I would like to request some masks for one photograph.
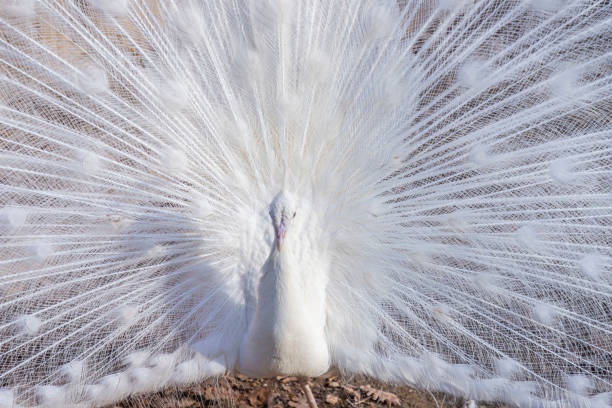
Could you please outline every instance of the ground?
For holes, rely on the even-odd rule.
[[[237,407],[242,408],[279,407],[308,408],[305,396],[302,392],[298,379],[294,377],[278,377],[274,379],[252,379],[238,375],[222,377],[196,385],[170,389],[158,393],[135,396],[106,408],[188,408],[211,407]],[[359,378],[343,379],[335,377],[319,378],[310,382],[313,393],[320,408],[329,407],[341,408],[346,407],[387,407],[391,406],[415,408],[471,408],[476,406],[460,398],[418,390],[405,386],[393,386],[382,384],[368,378]],[[505,408],[501,405],[488,404],[477,404],[478,408]]]

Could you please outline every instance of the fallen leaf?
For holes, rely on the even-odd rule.
[[[340,387],[344,390],[344,391],[355,399],[357,400],[361,398],[360,394],[356,390],[349,386],[344,385]]]
[[[305,397],[301,397],[299,398],[295,398],[295,400],[289,401],[288,405],[291,407],[296,408],[309,408],[308,402],[307,401]]]
[[[267,387],[262,387],[255,391],[250,394],[247,398],[251,406],[261,406],[266,405],[268,401],[269,391]]]
[[[397,405],[401,405],[401,401],[395,394],[376,389],[368,385],[360,386],[360,390],[366,393],[367,396],[372,398],[374,401],[387,404],[388,406]]]
[[[289,377],[285,377],[280,380],[281,383],[285,384],[285,383],[298,381],[298,378],[293,376]]]
[[[267,402],[267,406],[268,408],[272,407],[276,405],[276,398],[279,397],[278,394],[271,392],[270,392],[268,396]]]
[[[325,399],[325,402],[332,405],[336,405],[339,401],[340,400],[338,396],[334,394],[328,394]]]

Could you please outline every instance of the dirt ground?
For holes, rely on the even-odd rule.
[[[174,388],[152,394],[140,395],[110,406],[107,408],[187,408],[210,407],[237,407],[241,408],[278,407],[309,408],[298,378],[292,377],[278,377],[274,379],[252,379],[241,376],[226,376],[196,385],[182,388]],[[309,382],[319,407],[387,407],[391,406],[417,408],[492,408],[507,408],[503,405],[485,404],[473,405],[463,399],[442,394],[418,390],[405,386],[393,386],[381,384],[373,380],[365,378],[342,379],[334,377],[316,379]]]

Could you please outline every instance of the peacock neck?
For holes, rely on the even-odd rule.
[[[262,278],[262,283],[267,283],[259,286],[260,301],[258,305],[265,306],[267,302],[271,302],[270,306],[277,310],[279,314],[288,306],[293,306],[302,303],[303,293],[300,289],[300,277],[296,272],[295,267],[290,261],[288,251],[279,251],[274,247],[269,258],[270,263]]]
[[[286,249],[279,251],[274,247],[271,253],[258,289],[258,300],[253,324],[258,326],[265,324],[257,319],[269,319],[274,323],[273,333],[275,345],[282,346],[285,335],[301,329],[299,326],[309,317],[303,315],[307,313],[305,309],[307,302],[305,298],[300,275],[296,272],[296,267],[291,261],[289,253]]]
[[[297,375],[314,376],[324,374],[329,368],[329,355],[325,333],[325,287],[317,280],[308,279],[308,274],[313,271],[300,269],[300,265],[304,265],[286,245],[281,251],[273,248],[265,265],[258,289],[258,297],[254,314],[241,348],[240,370],[248,375],[261,377],[281,375]]]

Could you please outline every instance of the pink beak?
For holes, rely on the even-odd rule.
[[[276,236],[277,246],[278,251],[280,251],[282,247],[285,235],[286,229],[285,231],[285,226],[284,219],[282,219],[280,223],[275,229]]]

